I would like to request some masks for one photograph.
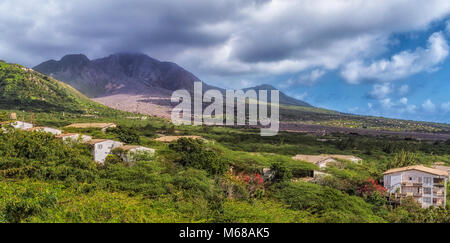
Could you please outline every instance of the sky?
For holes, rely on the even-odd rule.
[[[450,0],[379,0],[375,1],[351,0],[271,0],[164,0],[126,1],[104,0],[1,0],[0,5],[0,59],[30,67],[50,59],[59,60],[63,55],[82,53],[93,59],[121,52],[141,52],[163,61],[172,61],[192,72],[204,82],[225,88],[243,88],[267,83],[273,85],[288,94],[316,106],[349,113],[407,119],[450,123],[450,63],[449,52],[450,30]]]

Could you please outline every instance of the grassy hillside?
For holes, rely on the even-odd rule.
[[[32,70],[16,64],[9,64],[4,62],[0,62],[0,108],[5,109],[24,110],[43,111],[47,112],[54,111],[61,111],[77,113],[87,113],[102,110],[106,110],[107,108],[97,103],[91,101],[86,97],[68,85],[47,76],[41,74]]]
[[[104,133],[95,129],[81,129],[76,131],[99,138],[109,138],[119,140],[139,137],[129,142],[158,149],[156,157],[143,157],[132,166],[116,159],[109,159],[105,166],[97,165],[92,159],[89,148],[82,144],[75,145],[65,144],[46,133],[17,131],[0,134],[0,218],[0,222],[450,222],[450,209],[423,209],[412,203],[397,207],[390,205],[373,187],[369,179],[380,180],[382,172],[405,153],[412,154],[410,163],[430,164],[435,161],[442,161],[450,164],[450,143],[378,138],[353,135],[330,135],[318,141],[316,136],[282,132],[278,137],[260,137],[257,129],[236,129],[224,127],[197,127],[185,126],[175,127],[162,119],[135,120],[118,117],[85,118],[80,115],[63,116],[59,113],[36,113],[37,124],[59,124],[62,118],[66,122],[89,120],[117,122],[121,127]],[[291,160],[292,154],[308,154],[334,153],[355,155],[365,159],[362,165],[343,162],[326,170],[331,176],[321,180],[306,182],[301,179],[311,170],[317,169],[314,165],[304,162]],[[190,140],[177,143],[167,144],[155,141],[156,134],[201,135],[211,142],[203,143]],[[276,172],[276,179],[261,182],[258,175],[263,168],[273,168]]]

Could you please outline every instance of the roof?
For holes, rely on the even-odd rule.
[[[155,139],[155,141],[166,142],[170,142],[179,140],[181,138],[185,138],[200,139],[204,139],[200,136],[165,136]]]
[[[115,126],[117,124],[111,123],[77,123],[66,126],[66,127],[71,128],[106,128],[111,126]]]
[[[104,142],[110,140],[108,141],[112,141],[114,140],[106,139],[93,139],[89,141],[86,143],[91,144],[95,144]]]
[[[46,129],[60,130],[60,129],[48,127],[35,127],[27,129],[28,130],[35,131],[33,130]]]
[[[128,145],[127,145],[120,147],[122,150],[127,151],[134,149],[141,148],[148,149],[152,149],[150,148],[149,148],[142,146]]]
[[[332,159],[333,158],[329,156],[317,155],[297,155],[292,158],[295,160],[300,160],[308,162],[313,163],[315,164],[328,159]]]
[[[57,138],[70,137],[68,136],[80,135],[76,133],[66,133],[64,134],[56,135]]]
[[[21,121],[17,121],[19,120],[15,121],[17,120],[13,121],[6,121],[0,122],[0,124],[6,124],[19,123],[20,122],[21,123],[32,124],[32,123]]]
[[[440,165],[434,165],[431,167],[438,170],[450,172],[450,166]]]
[[[311,155],[301,155],[301,154],[293,157],[294,160],[300,160],[312,163],[318,163],[327,160],[332,159],[351,160],[349,161],[356,160],[361,160],[363,159],[354,156],[348,155],[339,155],[331,154]]]
[[[336,159],[347,160],[363,160],[360,158],[355,156],[349,155],[341,155],[333,154],[329,155],[327,154],[322,155],[324,156],[328,156]]]
[[[386,174],[390,174],[398,172],[402,172],[406,171],[415,170],[431,174],[443,176],[448,176],[448,172],[442,170],[426,167],[422,165],[413,165],[415,166],[410,166],[398,168],[391,169],[383,173],[384,175]]]

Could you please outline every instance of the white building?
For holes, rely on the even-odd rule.
[[[32,131],[38,131],[50,133],[54,135],[61,135],[62,133],[62,131],[58,129],[54,128],[46,127],[34,127],[27,130]]]
[[[74,123],[76,124],[72,124],[65,127],[70,128],[84,128],[82,129],[91,128],[96,128],[100,129],[104,132],[109,128],[113,128],[117,127],[117,125],[113,123]]]
[[[61,139],[65,142],[79,142],[86,143],[93,139],[92,138],[91,136],[84,135],[76,133],[68,133],[64,134],[56,135],[56,138],[60,138]]]
[[[29,129],[33,128],[33,124],[21,121],[14,121],[12,122],[4,122],[0,123],[2,125],[9,125],[16,129],[26,130]]]
[[[407,197],[412,197],[416,201],[422,205],[422,207],[428,207],[433,206],[437,207],[446,205],[446,189],[448,177],[448,172],[426,167],[422,165],[417,165],[392,169],[383,173],[384,177],[384,186],[391,195],[390,196],[401,200]]]
[[[99,163],[103,164],[105,161],[106,157],[110,154],[113,149],[118,148],[123,146],[123,143],[107,139],[93,139],[86,143],[92,145],[92,151],[94,156],[94,160]]]
[[[140,154],[144,154],[152,156],[155,154],[155,149],[145,147],[141,146],[126,145],[119,148],[123,150],[123,154],[122,152],[121,157],[125,162],[133,162],[135,158],[135,156]]]

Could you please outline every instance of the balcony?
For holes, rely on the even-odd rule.
[[[423,183],[419,182],[411,182],[407,181],[409,182],[402,182],[402,186],[409,187],[420,187],[424,184]]]
[[[406,192],[399,194],[403,197],[422,197],[423,195],[422,193]]]

